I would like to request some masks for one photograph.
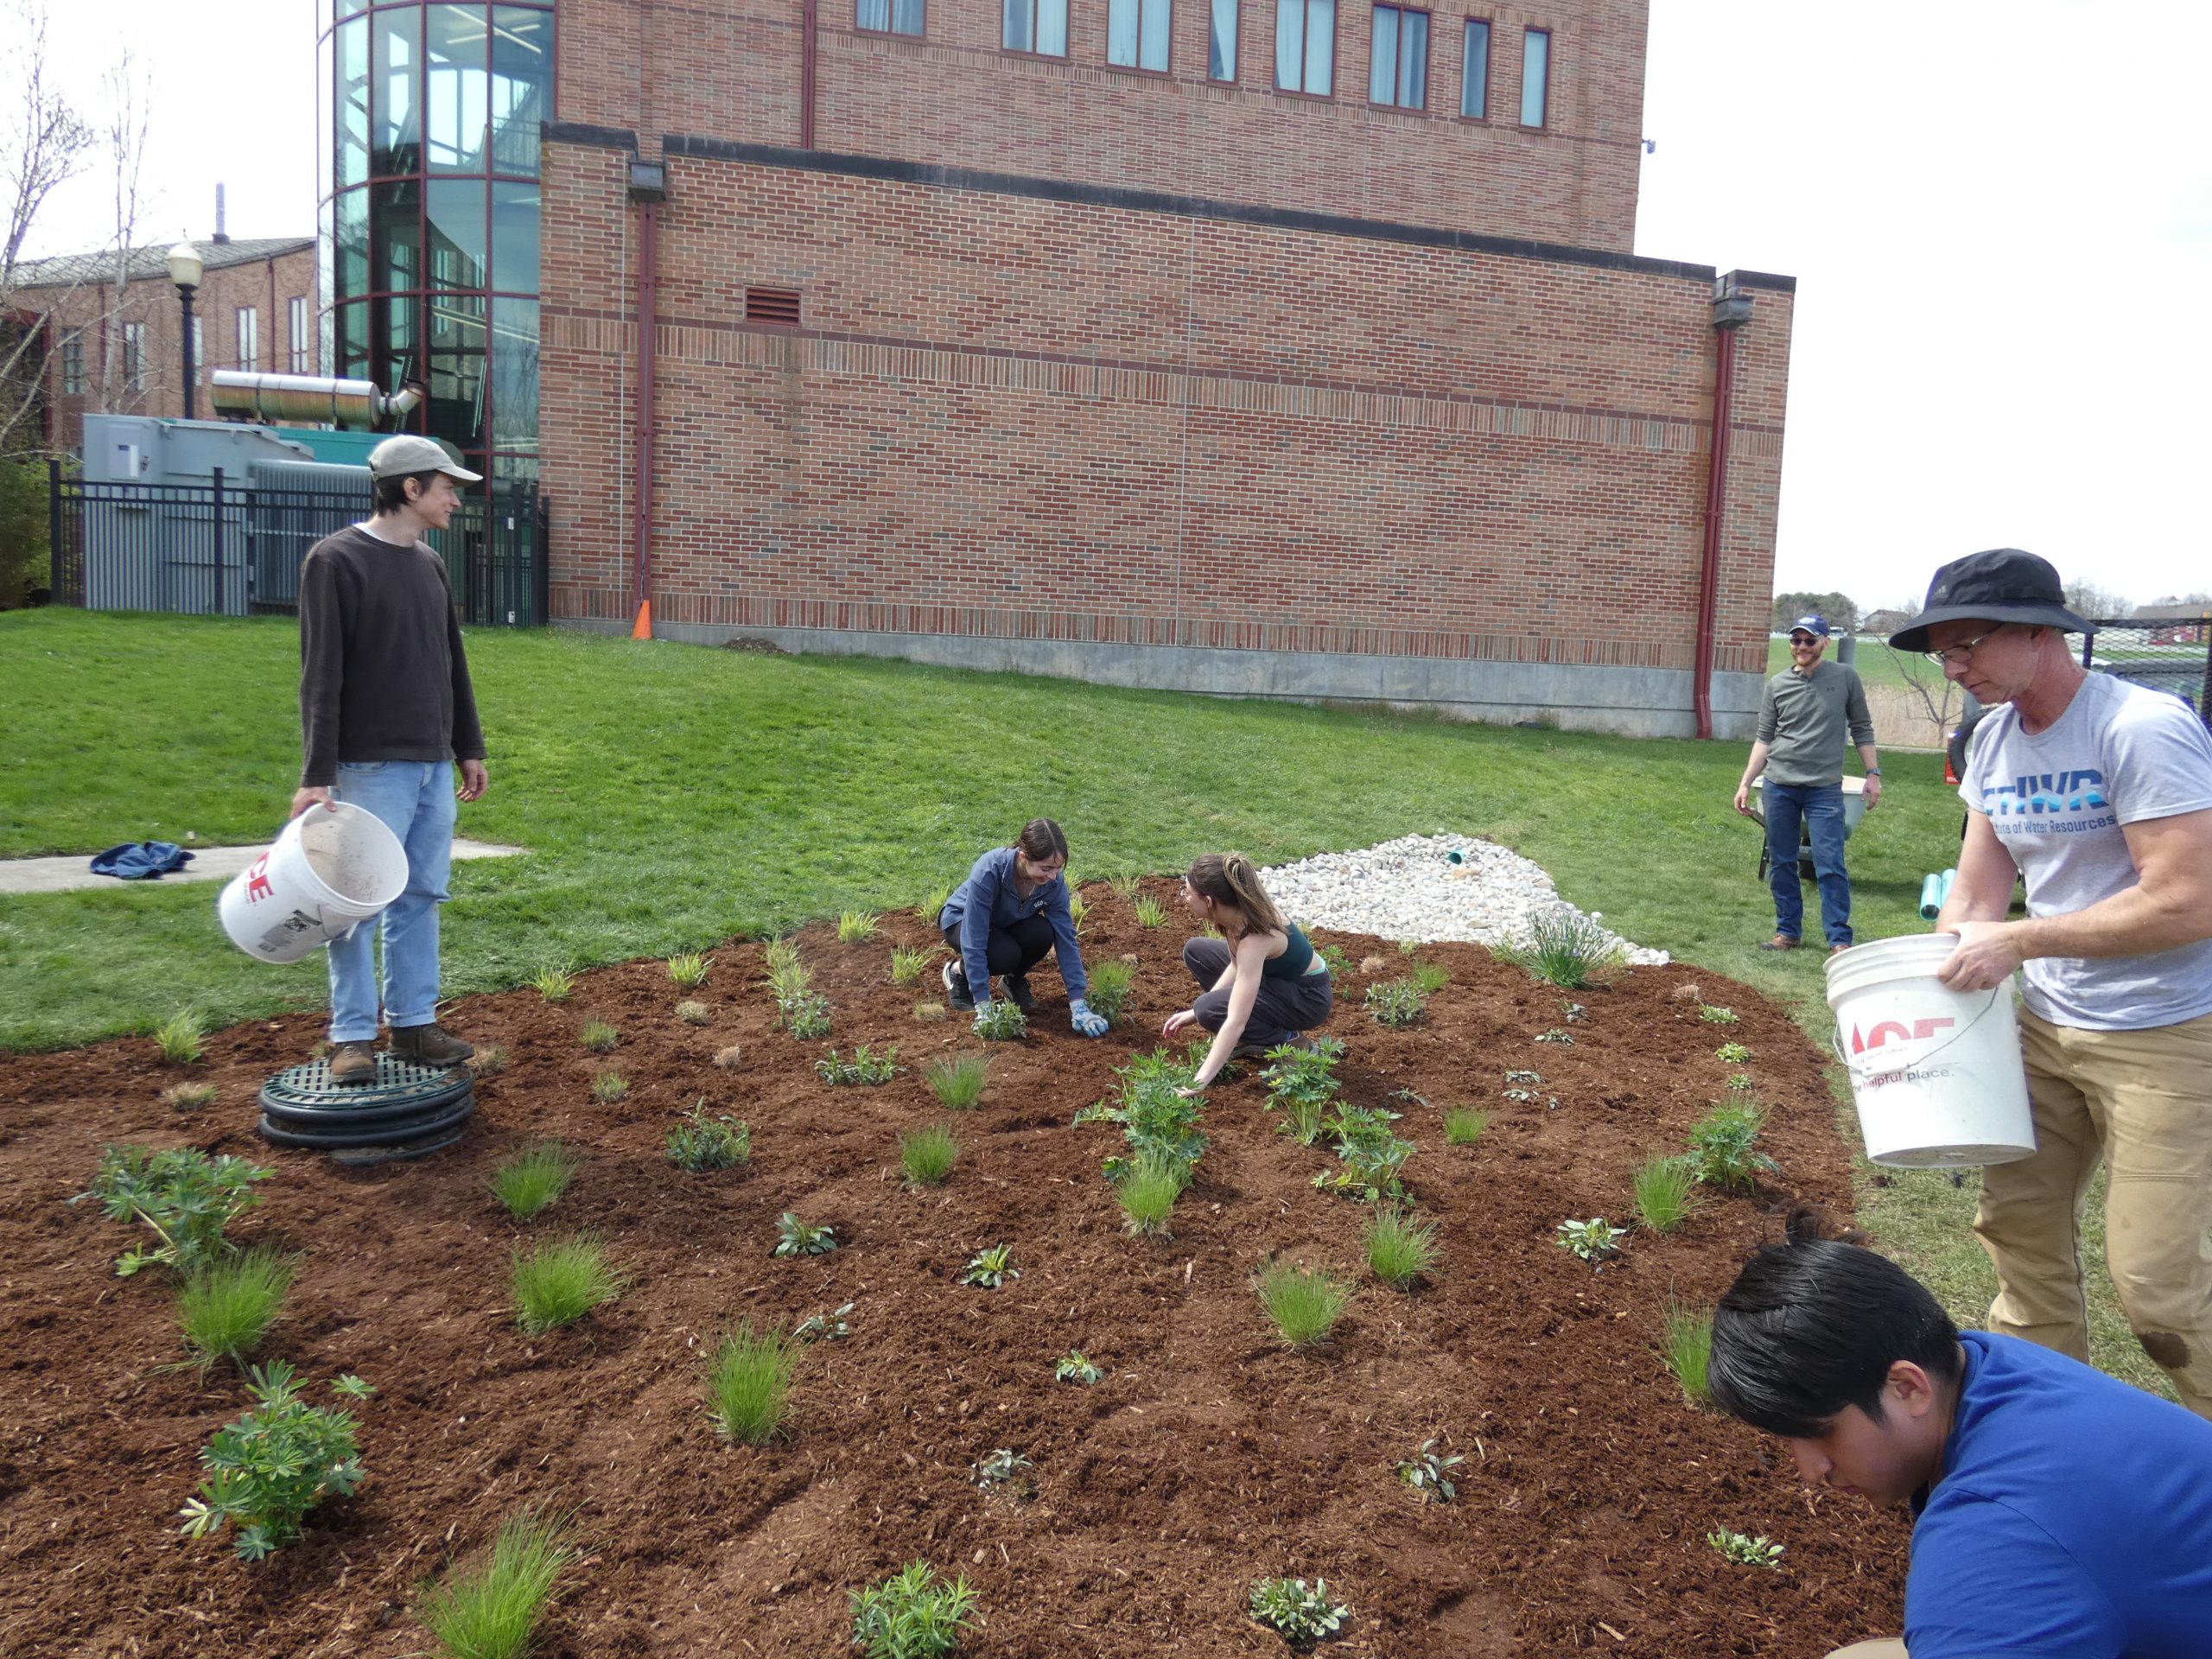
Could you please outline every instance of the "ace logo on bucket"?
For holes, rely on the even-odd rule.
[[[263,899],[272,896],[272,887],[267,874],[270,855],[265,852],[247,869],[245,887],[245,897],[249,904],[257,903]]]
[[[1910,1027],[1901,1020],[1887,1020],[1876,1024],[1864,1035],[1855,1023],[1852,1029],[1851,1051],[1856,1056],[1893,1041],[1924,1040],[1955,1026],[1955,1020],[1949,1017],[1923,1017],[1913,1020]]]

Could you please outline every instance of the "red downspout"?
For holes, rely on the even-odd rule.
[[[1694,703],[1697,738],[1707,741],[1713,737],[1712,680],[1715,668],[1719,553],[1726,506],[1726,476],[1732,413],[1734,331],[1750,319],[1750,301],[1731,273],[1716,279],[1713,301],[1713,324],[1717,336],[1713,404],[1700,575],[1700,598],[1694,666]]]
[[[641,205],[642,238],[638,292],[639,359],[638,443],[633,536],[633,598],[639,619],[639,630],[642,634],[650,627],[648,607],[651,596],[651,505],[654,495],[653,448],[658,262],[658,201],[647,200]]]
[[[799,144],[802,149],[812,149],[815,146],[815,117],[816,110],[817,0],[803,0],[802,76]]]

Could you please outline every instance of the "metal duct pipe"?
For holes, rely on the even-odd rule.
[[[422,402],[424,390],[419,382],[409,381],[397,394],[388,397],[369,380],[219,370],[213,374],[212,402],[219,416],[247,420],[325,422],[343,428],[372,429],[389,422],[397,423]]]

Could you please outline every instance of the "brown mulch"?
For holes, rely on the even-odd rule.
[[[1400,1295],[1364,1273],[1361,1208],[1309,1185],[1333,1160],[1280,1136],[1251,1074],[1209,1091],[1209,1152],[1163,1243],[1128,1238],[1099,1167],[1120,1130],[1070,1122],[1189,994],[1181,915],[1148,931],[1102,885],[1090,893],[1089,957],[1140,959],[1131,1019],[1102,1042],[1074,1038],[1053,976],[1032,1038],[995,1046],[985,1103],[954,1122],[963,1152],[942,1190],[901,1188],[897,1132],[943,1117],[920,1076],[928,1058],[979,1046],[961,1018],[926,1024],[888,974],[891,945],[935,940],[911,913],[864,944],[810,929],[800,945],[835,1010],[835,1046],[897,1044],[900,1072],[883,1088],[830,1087],[811,1069],[829,1046],[774,1032],[757,944],[726,944],[703,991],[680,994],[653,961],[588,973],[563,1006],[526,989],[458,1004],[448,1022],[507,1056],[462,1147],[422,1161],[354,1173],[253,1137],[254,1091],[321,1035],[308,1015],[221,1032],[191,1074],[220,1087],[215,1107],[179,1114],[157,1098],[179,1077],[143,1038],[11,1061],[1,1079],[0,1655],[404,1656],[431,1647],[409,1608],[419,1586],[527,1503],[573,1510],[589,1553],[565,1584],[537,1651],[569,1656],[849,1653],[849,1592],[918,1557],[971,1578],[987,1624],[962,1646],[969,1655],[1264,1656],[1284,1647],[1244,1611],[1255,1577],[1321,1575],[1354,1611],[1333,1652],[1412,1659],[1620,1653],[1640,1659],[1807,1655],[1899,1627],[1906,1535],[1900,1520],[1801,1486],[1783,1446],[1688,1408],[1652,1347],[1667,1295],[1708,1304],[1793,1201],[1849,1211],[1848,1163],[1815,1051],[1752,989],[1681,967],[1634,969],[1590,992],[1571,1047],[1531,1040],[1565,1020],[1563,995],[1469,945],[1422,947],[1453,975],[1419,1029],[1383,1032],[1358,1011],[1367,974],[1338,986],[1347,1097],[1378,1105],[1404,1088],[1409,1185],[1446,1246],[1435,1283]],[[306,1539],[259,1566],[175,1531],[207,1438],[246,1404],[236,1374],[187,1370],[161,1275],[112,1276],[132,1230],[67,1198],[86,1186],[104,1143],[128,1140],[248,1154],[277,1171],[233,1236],[303,1249],[306,1266],[268,1348],[314,1380],[358,1370],[380,1390],[359,1412],[367,1485],[312,1514]],[[1653,1150],[1676,1148],[1730,1071],[1713,1051],[1730,1037],[1751,1046],[1781,1175],[1595,1272],[1554,1243],[1561,1218],[1626,1215],[1628,1173]],[[741,1316],[785,1327],[850,1300],[852,1337],[804,1349],[789,1438],[761,1452],[721,1443],[702,1408],[704,1349]],[[512,1321],[505,1270],[518,1242],[587,1228],[601,1235],[631,1287],[578,1325],[531,1340]],[[1332,1340],[1308,1355],[1278,1347],[1250,1287],[1270,1251],[1358,1276],[1362,1291]],[[502,1156],[552,1136],[589,1155],[569,1195],[531,1224],[510,1222],[484,1188]],[[692,1177],[661,1155],[672,1115],[700,1100],[751,1124],[750,1167]],[[1424,1506],[1396,1480],[1395,1464],[1430,1436],[1462,1456],[1457,1502]],[[847,1248],[809,1261],[771,1259],[778,1215],[832,1223]],[[1033,1498],[979,1491],[971,1466],[998,1446],[1033,1459]],[[1786,1543],[1779,1571],[1730,1565],[1704,1541],[1722,1525]],[[994,1293],[953,1282],[972,1252],[1011,1241],[1022,1277]],[[1478,1145],[1446,1147],[1440,1114],[1453,1103],[1494,1109]],[[1054,1361],[1076,1346],[1109,1373],[1089,1390],[1053,1381]],[[1390,977],[1408,965],[1392,945],[1324,932],[1357,962],[1380,950]],[[576,1033],[593,1017],[622,1030],[613,1056],[587,1054]],[[589,1079],[611,1067],[633,1085],[620,1105],[594,1104]],[[1731,1028],[1700,1023],[1689,982],[1742,1016]],[[1543,1074],[1535,1103],[1499,1098],[1511,1068]],[[673,1016],[685,995],[714,1010],[703,1029]]]

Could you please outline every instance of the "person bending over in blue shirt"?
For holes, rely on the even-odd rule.
[[[1171,1037],[1193,1024],[1217,1035],[1187,1093],[1206,1087],[1234,1058],[1259,1055],[1275,1046],[1312,1046],[1303,1033],[1325,1023],[1332,1010],[1333,993],[1330,969],[1299,926],[1278,912],[1249,860],[1239,853],[1198,856],[1183,879],[1182,896],[1188,907],[1224,937],[1192,938],[1184,946],[1184,962],[1203,989],[1192,1007],[1168,1016],[1162,1034]]]
[[[1883,1504],[1910,1504],[1916,1516],[1906,1591],[1904,1637],[1854,1644],[1834,1659],[2201,1659],[2212,1650],[2212,1423],[2054,1351],[2018,1338],[1957,1329],[1929,1291],[1870,1249],[1819,1236],[1818,1223],[1802,1211],[1790,1219],[1788,1243],[1761,1250],[1717,1306],[1707,1378],[1713,1401],[1725,1412],[1789,1440],[1803,1478]]]
[[[1026,824],[1013,845],[990,849],[976,860],[967,880],[955,891],[938,916],[940,929],[957,959],[944,965],[944,979],[951,1007],[976,1011],[979,1025],[990,1001],[990,977],[1003,976],[1005,992],[1025,1015],[1035,1015],[1039,1006],[1027,976],[1055,950],[1069,997],[1072,1029],[1087,1038],[1104,1035],[1109,1021],[1088,1008],[1087,982],[1064,876],[1069,849],[1058,823],[1041,817]]]

